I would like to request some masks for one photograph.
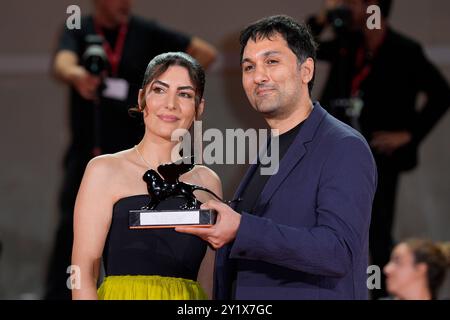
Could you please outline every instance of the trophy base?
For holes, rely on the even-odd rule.
[[[129,210],[129,229],[136,229],[159,228],[172,228],[184,226],[195,227],[209,227],[215,224],[216,220],[217,212],[211,209],[205,210],[200,209],[198,210]]]

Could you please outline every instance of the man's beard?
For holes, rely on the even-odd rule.
[[[277,110],[279,110],[282,103],[281,98],[278,91],[274,90],[267,96],[260,97],[256,97],[255,102],[255,107],[257,111],[265,115],[269,116],[277,113]]]
[[[255,101],[255,108],[258,112],[262,114],[264,118],[268,119],[275,118],[282,119],[286,119],[290,117],[295,108],[297,100],[295,96],[287,95],[281,95],[277,90],[276,93],[268,97],[266,97],[258,101]]]
[[[271,97],[262,100],[256,103],[256,110],[263,115],[263,117],[267,119],[274,118],[284,119],[288,116],[287,112],[289,112],[289,100],[285,99],[288,97],[281,96],[278,92],[277,94]]]

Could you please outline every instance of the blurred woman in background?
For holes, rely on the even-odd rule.
[[[439,289],[444,281],[447,270],[450,266],[450,243],[435,243],[429,240],[423,239],[409,239],[398,244],[393,251],[389,263],[385,266],[384,270],[387,280],[387,290],[394,299],[409,300],[436,300],[437,298]]]

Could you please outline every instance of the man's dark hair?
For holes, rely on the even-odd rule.
[[[317,45],[311,33],[306,25],[298,23],[291,17],[284,15],[277,15],[264,18],[253,23],[245,28],[240,35],[240,43],[241,47],[240,56],[241,62],[243,57],[243,53],[249,39],[255,41],[261,39],[270,39],[278,33],[285,39],[289,47],[296,56],[299,64],[303,63],[308,58],[312,58],[316,63],[316,55]],[[315,76],[315,69],[314,74],[311,80],[308,84],[309,93],[311,94]]]

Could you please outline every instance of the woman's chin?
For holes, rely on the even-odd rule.
[[[156,135],[160,137],[162,139],[169,141],[179,142],[181,140],[178,138],[184,134],[179,135],[181,134],[177,133],[178,128],[175,129],[167,130],[162,130],[156,133]]]
[[[386,289],[388,293],[394,296],[396,295],[398,290],[397,289],[394,285],[392,285],[386,284]]]
[[[179,141],[178,137],[183,136],[186,131],[184,128],[179,128],[179,126],[177,125],[164,125],[158,124],[158,125],[152,128],[147,127],[147,130],[151,132],[152,135],[159,137],[166,140],[173,141]],[[154,129],[157,128],[156,130]]]

